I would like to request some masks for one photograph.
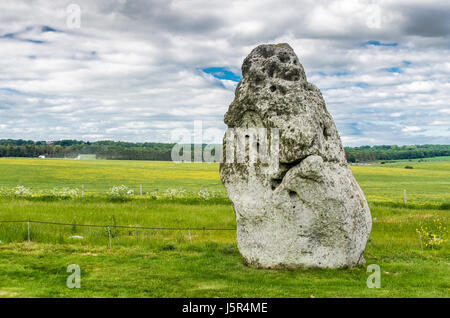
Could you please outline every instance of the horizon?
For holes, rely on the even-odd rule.
[[[19,141],[32,142],[36,143],[41,142],[51,142],[74,141],[86,143],[107,142],[105,141],[114,142],[118,142],[140,144],[148,143],[155,144],[166,144],[168,145],[173,144],[177,144],[177,143],[165,141],[158,142],[154,141],[137,141],[115,140],[110,140],[108,139],[91,141],[87,140],[70,139],[48,140],[40,140],[24,139],[20,138],[16,139],[6,138],[0,138],[0,142],[8,140]],[[367,144],[355,146],[348,146],[343,143],[343,148],[357,148],[370,146],[370,147],[393,146],[397,146],[401,147],[408,146],[416,146],[435,145],[439,145],[443,146],[450,145],[450,143],[440,143],[442,144],[437,143],[417,144],[381,144],[367,145]],[[211,143],[211,145],[215,145],[222,144],[222,142],[218,143]],[[192,145],[197,145],[197,143],[189,143]],[[201,145],[208,145],[206,142]],[[183,142],[179,144],[184,144]]]

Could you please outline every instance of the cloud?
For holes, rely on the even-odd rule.
[[[434,1],[430,4],[425,2],[412,4],[399,4],[397,8],[401,11],[403,18],[401,21],[401,27],[405,32],[406,34],[423,36],[428,37],[436,37],[447,36],[450,31],[450,4],[442,1]]]
[[[444,123],[450,121],[449,102],[450,98],[449,27],[449,5],[440,1],[329,1],[239,1],[119,0],[77,1],[81,9],[81,29],[68,28],[66,7],[74,1],[0,1],[0,138],[18,138],[46,140],[73,138],[90,140],[107,139],[138,141],[169,141],[172,130],[179,128],[192,130],[194,120],[202,120],[204,129],[217,132],[224,131],[223,116],[234,97],[234,90],[241,74],[240,67],[245,56],[259,43],[289,42],[296,51],[307,73],[308,80],[320,87],[345,145],[379,144],[448,143],[450,132]]]
[[[401,130],[404,132],[409,133],[414,133],[418,132],[422,130],[422,128],[415,126],[407,126],[409,127],[405,127]]]

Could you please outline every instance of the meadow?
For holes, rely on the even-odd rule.
[[[247,267],[243,264],[235,243],[235,221],[232,207],[220,182],[217,164],[180,164],[169,162],[136,161],[5,159],[0,159],[0,220],[34,220],[66,223],[70,226],[31,223],[29,243],[27,223],[0,223],[0,297],[450,297],[450,250],[446,233],[440,235],[447,240],[438,246],[430,248],[421,244],[417,230],[428,220],[438,217],[443,226],[448,228],[450,204],[450,161],[446,158],[416,162],[400,162],[351,168],[369,203],[373,219],[373,228],[365,253],[366,265],[348,269],[306,270],[262,270]],[[68,264],[79,264],[82,274],[81,289],[69,289],[66,285]],[[381,269],[381,288],[368,289],[366,266],[377,263]],[[109,225],[124,225],[134,227],[176,228],[181,230],[114,228],[109,234],[106,227],[83,227],[82,224]],[[123,184],[135,192],[118,198],[111,195],[111,188]],[[79,190],[75,196],[52,195],[54,189],[65,187]],[[18,195],[12,190],[21,184],[31,193]],[[81,183],[85,185],[85,197],[80,198]],[[403,205],[403,190],[407,190],[407,204]],[[143,184],[143,199],[139,195],[139,187]],[[414,169],[405,169],[406,164]]]

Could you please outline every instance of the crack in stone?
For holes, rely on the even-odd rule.
[[[307,155],[309,156],[306,156],[288,163],[279,163],[280,169],[279,167],[279,171],[276,175],[276,176],[271,179],[272,190],[275,191],[284,180],[285,177],[288,171],[300,164],[307,158],[312,155]]]

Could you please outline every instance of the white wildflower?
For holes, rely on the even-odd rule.
[[[14,194],[18,196],[31,196],[32,194],[32,190],[23,186],[16,186],[18,187],[14,188]]]

